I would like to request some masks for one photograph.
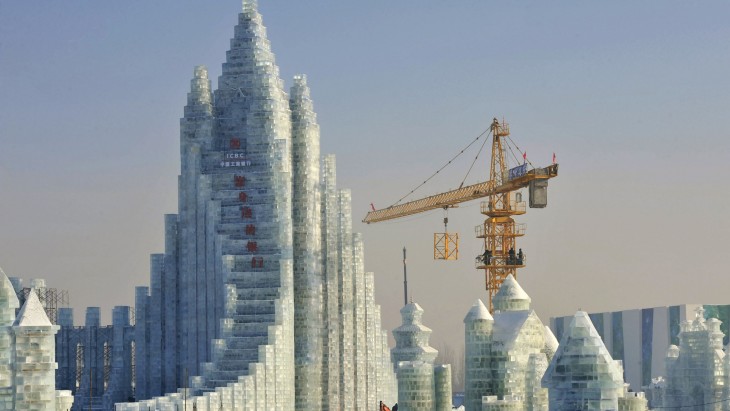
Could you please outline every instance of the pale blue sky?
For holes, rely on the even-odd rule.
[[[263,1],[259,4],[286,87],[295,73],[307,73],[322,131],[322,152],[337,154],[339,185],[353,189],[354,230],[365,233],[367,269],[376,272],[377,295],[389,330],[398,324],[402,290],[401,247],[409,247],[410,290],[426,311],[425,322],[434,329],[433,345],[462,339],[462,319],[475,298],[484,297],[483,278],[470,264],[480,245],[472,230],[481,220],[476,203],[451,212],[451,227],[462,235],[462,260],[453,264],[431,260],[432,234],[442,228],[440,211],[400,222],[369,226],[359,223],[370,202],[384,208],[425,178],[485,129],[495,115],[511,122],[513,137],[536,165],[549,163],[553,150],[561,163],[560,176],[550,182],[549,207],[518,218],[529,230],[520,245],[530,258],[519,278],[543,321],[581,309],[592,311],[694,302],[730,303],[730,279],[725,259],[730,240],[728,176],[730,156],[730,3],[665,1],[633,2],[360,1]],[[240,1],[164,1],[109,2],[87,1],[0,1],[0,264],[9,275],[47,278],[50,285],[69,289],[78,323],[86,305],[102,305],[107,319],[111,305],[133,303],[133,286],[148,284],[148,253],[162,251],[163,214],[176,212],[176,179],[179,169],[178,123],[194,65],[207,64],[215,85],[240,7]],[[421,192],[427,194],[457,186],[470,163],[466,158]],[[472,175],[486,177],[486,160]]]

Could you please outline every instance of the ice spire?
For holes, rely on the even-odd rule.
[[[464,319],[465,329],[465,395],[464,403],[467,410],[480,410],[482,406],[482,397],[491,394],[493,385],[492,380],[490,350],[494,320],[482,301],[478,299],[471,308]]]
[[[495,311],[516,311],[529,310],[530,308],[531,299],[511,274],[510,273],[504,281],[496,295],[494,297],[493,302]]]
[[[258,10],[258,4],[257,0],[242,0],[242,9],[244,13],[247,12],[251,13],[252,12],[257,12]]]
[[[191,82],[191,88],[187,98],[187,104],[185,108],[185,118],[207,117],[212,115],[212,102],[211,87],[206,66],[201,65],[194,68],[194,76]]]

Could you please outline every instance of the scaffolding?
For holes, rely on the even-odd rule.
[[[58,323],[58,314],[59,308],[66,308],[69,304],[69,295],[68,290],[62,290],[54,288],[47,288],[36,288],[35,290],[44,309],[48,317],[52,324],[57,325]],[[20,305],[23,305],[31,292],[32,288],[26,287],[17,292],[17,296],[20,301]]]

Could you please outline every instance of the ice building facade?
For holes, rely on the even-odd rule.
[[[255,0],[245,0],[215,91],[204,66],[195,67],[180,127],[181,172],[178,181],[179,192],[178,213],[165,215],[165,252],[150,256],[150,286],[137,287],[134,311],[116,306],[111,327],[100,325],[98,308],[87,309],[85,326],[74,327],[72,311],[61,314],[61,346],[65,361],[58,384],[74,391],[79,408],[133,410],[162,409],[287,410],[376,409],[380,401],[395,403],[398,390],[388,348],[387,332],[381,328],[380,309],[374,299],[374,275],[365,271],[362,235],[353,232],[349,190],[337,188],[335,157],[320,155],[318,124],[305,75],[295,76],[290,92],[285,91]]]
[[[450,365],[433,366],[439,352],[430,346],[429,342],[432,330],[421,323],[424,311],[417,303],[411,302],[400,309],[403,324],[392,331],[397,345],[391,349],[391,359],[397,375],[398,391],[398,409],[405,411],[440,411],[452,409],[451,370]]]
[[[57,367],[55,360],[55,335],[60,327],[51,323],[36,292],[29,293],[21,308],[15,287],[0,268],[0,410],[55,411],[64,411],[70,409],[73,403],[73,397],[70,391],[56,390],[55,371]]]
[[[547,410],[548,406],[547,390],[541,387],[540,382],[547,367],[557,348],[557,343],[549,328],[545,327],[531,307],[531,300],[511,274],[505,280],[493,300],[495,313],[491,315],[485,306],[479,299],[472,307],[464,319],[465,329],[465,410]]]

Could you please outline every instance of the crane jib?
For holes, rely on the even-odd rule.
[[[423,212],[455,205],[464,202],[526,187],[532,180],[541,179],[547,179],[557,176],[558,164],[554,164],[547,167],[534,169],[508,179],[508,181],[495,188],[492,181],[483,182],[442,193],[383,209],[369,212],[363,220],[364,223],[372,223],[399,218]]]

